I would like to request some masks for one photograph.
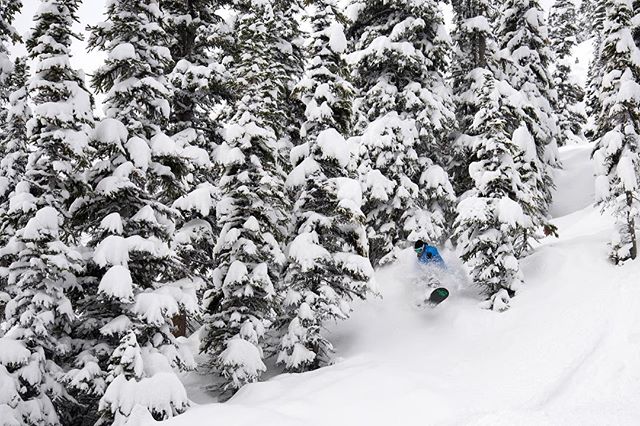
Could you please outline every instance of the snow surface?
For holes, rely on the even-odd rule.
[[[472,425],[476,426],[525,425],[637,425],[640,418],[640,286],[636,285],[640,270],[640,260],[617,268],[607,261],[607,244],[614,222],[592,206],[593,190],[592,166],[589,162],[590,144],[560,148],[565,169],[559,174],[553,209],[561,238],[547,237],[530,257],[521,262],[526,283],[508,311],[500,314],[477,308],[481,298],[459,272],[456,283],[449,285],[451,297],[437,308],[422,310],[414,307],[416,270],[412,252],[404,252],[399,264],[377,271],[376,278],[382,298],[357,304],[351,318],[330,333],[338,353],[334,366],[303,374],[280,374],[265,382],[245,386],[228,403],[216,403],[200,388],[211,382],[204,376],[184,376],[191,398],[202,404],[165,423],[173,426],[215,424],[233,425],[369,425]],[[453,252],[443,251],[450,269],[462,269]]]
[[[552,217],[558,217],[567,215],[577,210],[585,208],[594,203],[595,193],[595,162],[589,161],[594,144],[587,144],[585,145],[574,145],[563,148],[562,155],[562,169],[555,172],[555,182],[557,187],[562,190],[554,192],[553,202],[551,208],[551,213]]]

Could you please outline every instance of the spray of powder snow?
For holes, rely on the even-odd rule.
[[[464,265],[455,252],[447,248],[439,250],[446,266],[444,269],[439,267],[420,264],[413,250],[408,249],[401,252],[393,269],[404,271],[403,275],[397,280],[404,288],[404,298],[407,305],[416,309],[424,309],[424,302],[435,288],[443,287],[449,290],[451,298],[455,297],[457,293],[471,285]]]

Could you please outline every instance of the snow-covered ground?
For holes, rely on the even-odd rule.
[[[512,302],[512,309],[502,314],[479,309],[477,291],[460,280],[451,290],[451,298],[435,309],[419,310],[412,306],[411,272],[415,261],[409,251],[399,264],[379,271],[377,279],[382,298],[358,305],[351,319],[332,334],[338,357],[335,365],[310,373],[278,375],[267,381],[246,386],[228,402],[198,405],[165,424],[176,426],[217,424],[226,426],[361,425],[490,425],[638,425],[640,414],[640,261],[614,268],[606,259],[608,237],[613,222],[589,204],[593,192],[590,185],[589,144],[562,149],[565,170],[560,173],[554,211],[561,238],[547,238],[523,264],[526,286]],[[190,390],[194,398],[202,401],[202,393],[193,382]],[[448,262],[456,264],[449,253]]]

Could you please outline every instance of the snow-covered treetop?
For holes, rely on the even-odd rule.
[[[117,118],[129,129],[146,139],[161,130],[169,117],[169,99],[170,94],[164,74],[171,63],[167,35],[160,24],[161,14],[158,0],[143,0],[135,2],[121,1],[112,1],[108,3],[106,14],[107,20],[90,28],[89,48],[98,48],[109,53],[104,65],[97,70],[93,78],[93,84],[97,91],[106,94],[105,104],[107,117]]]
[[[64,174],[71,175],[74,161],[85,154],[88,146],[88,134],[93,123],[93,100],[91,94],[85,88],[82,74],[72,68],[70,64],[70,50],[72,39],[76,37],[71,28],[76,19],[75,15],[80,4],[79,0],[43,0],[34,16],[36,24],[26,43],[30,58],[34,60],[34,74],[28,83],[29,96],[35,105],[32,119],[28,121],[27,130],[31,144],[40,150],[39,162],[28,165],[33,169],[47,169],[59,182],[60,187],[68,186]],[[56,186],[48,182],[49,190]]]
[[[322,0],[314,4],[308,17],[313,27],[308,48],[310,57],[305,74],[296,87],[295,92],[305,106],[305,115],[306,121],[302,124],[301,136],[317,137],[318,132],[328,128],[333,128],[345,135],[350,133],[352,122],[352,100],[355,90],[348,81],[349,69],[343,55],[346,49],[346,39],[343,22],[346,20],[334,2]]]
[[[16,15],[22,9],[22,0],[0,0],[0,108],[9,94],[9,88],[6,84],[9,77],[13,70],[13,65],[8,56],[8,43],[17,42],[20,38],[15,28],[11,25]],[[0,112],[0,120],[2,116]]]

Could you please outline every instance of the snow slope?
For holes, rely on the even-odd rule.
[[[165,424],[174,426],[199,425],[324,425],[473,425],[477,426],[522,425],[635,425],[640,419],[640,266],[640,261],[616,268],[606,261],[606,244],[613,222],[588,204],[592,191],[586,184],[590,145],[563,148],[561,152],[565,164],[554,206],[561,238],[547,238],[523,264],[526,286],[502,315],[477,308],[480,297],[461,280],[449,299],[435,309],[421,310],[411,307],[413,256],[409,251],[399,264],[380,271],[377,278],[382,298],[358,306],[352,318],[331,335],[339,357],[335,365],[311,373],[279,375],[267,381],[247,386],[228,402],[199,405]],[[455,265],[450,253],[447,260]]]

